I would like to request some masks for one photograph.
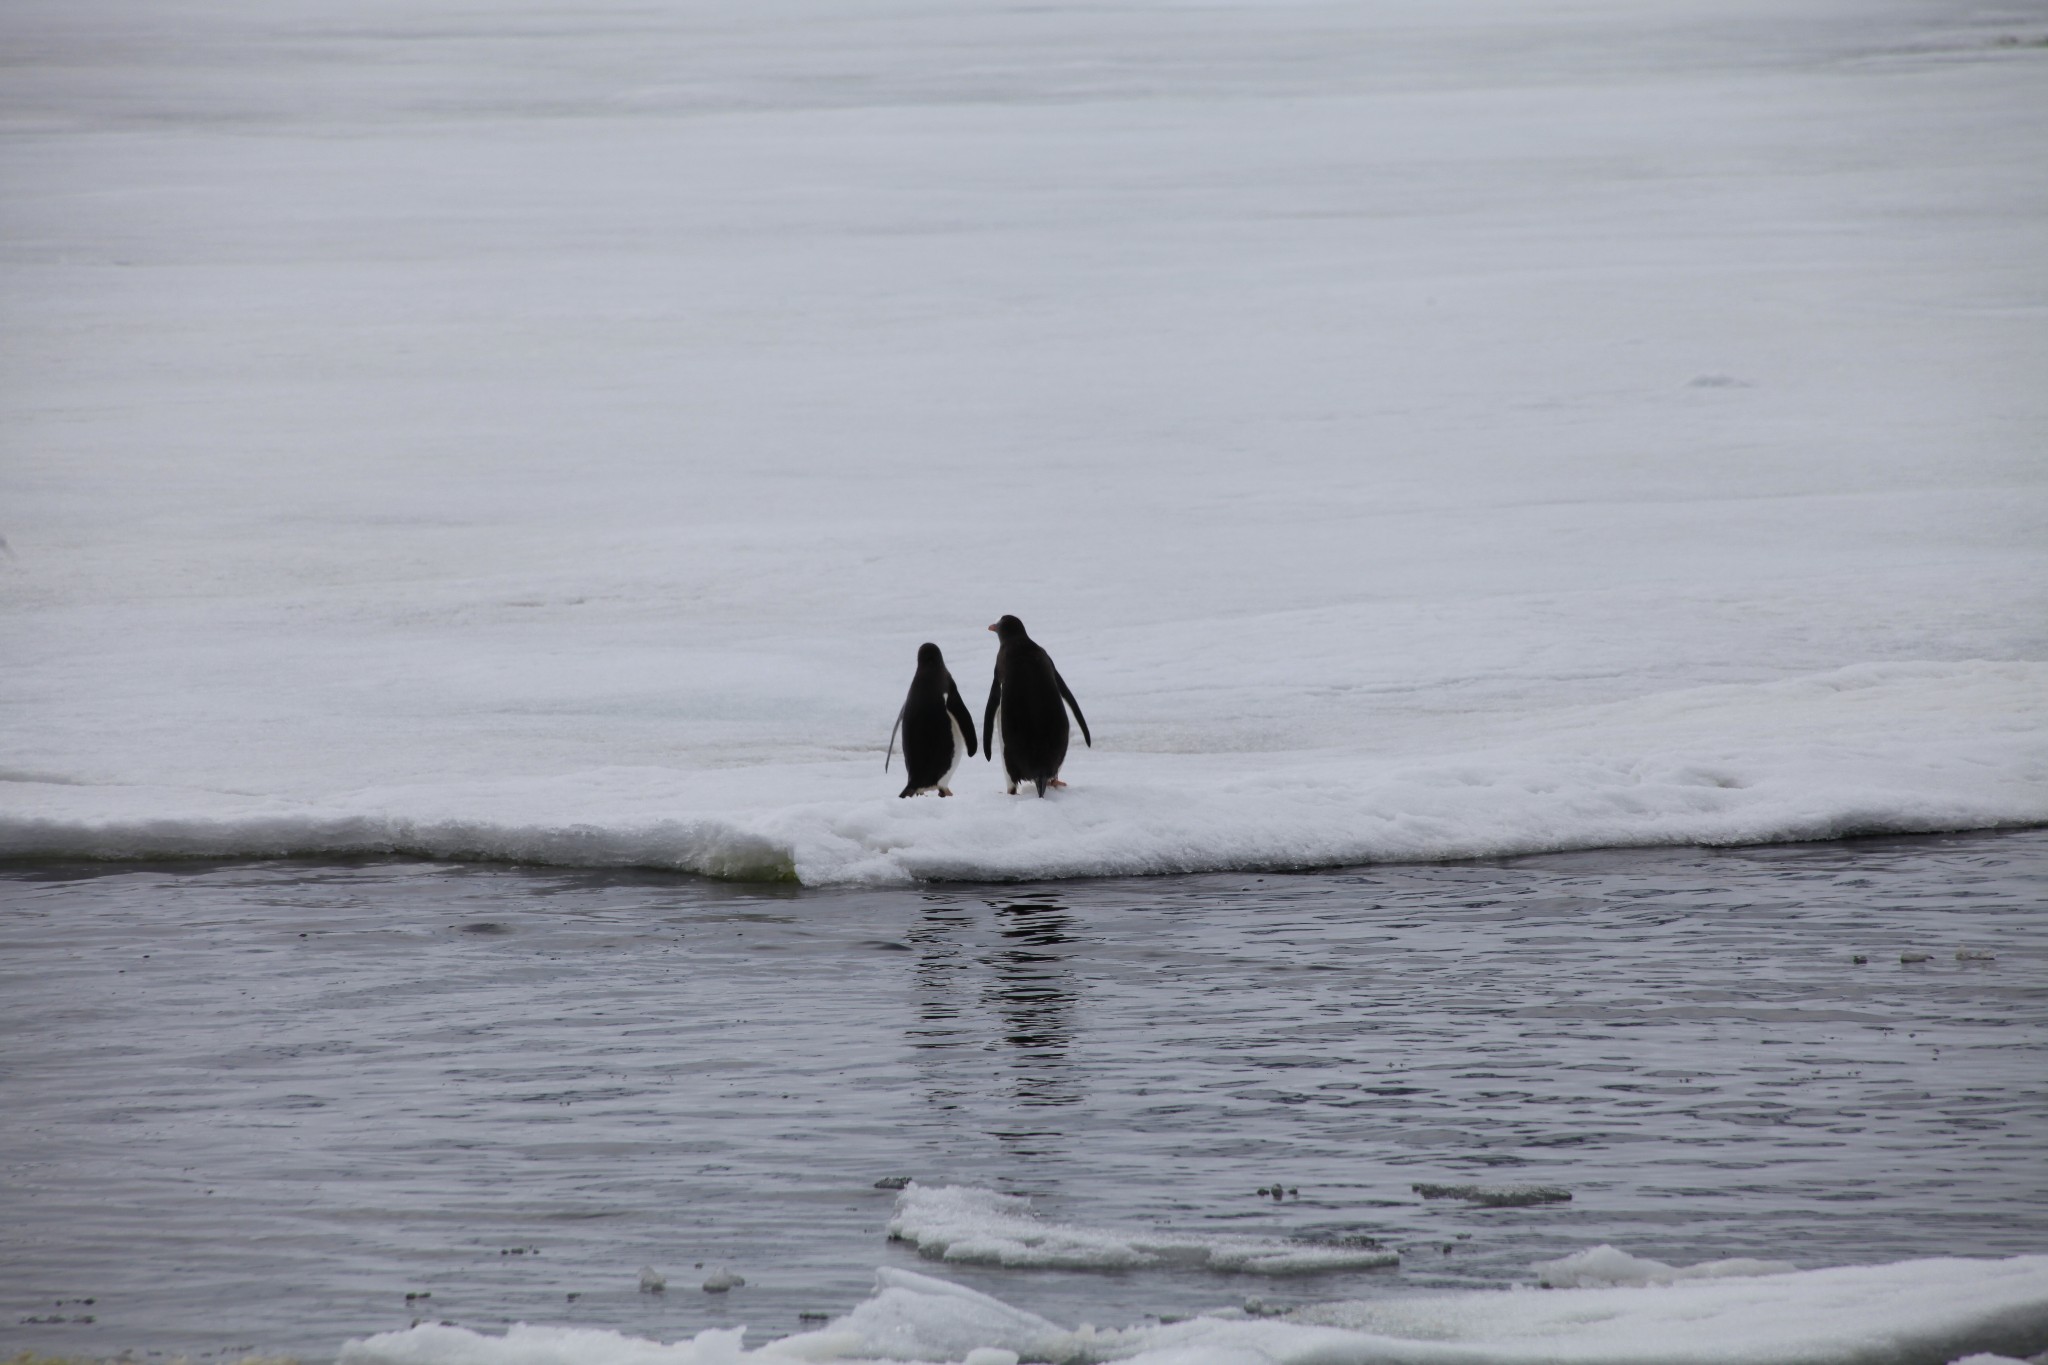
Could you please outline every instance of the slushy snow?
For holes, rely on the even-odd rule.
[[[1535,1365],[1552,1362],[1646,1365],[1942,1365],[1975,1352],[2028,1352],[2048,1341],[2048,1256],[1994,1261],[1939,1259],[1751,1276],[1709,1276],[1660,1287],[1445,1292],[1320,1305],[1277,1319],[1203,1316],[1180,1323],[1113,1330],[1069,1329],[980,1293],[929,1276],[882,1268],[876,1295],[827,1327],[744,1351],[741,1331],[709,1331],[667,1347],[606,1332],[520,1326],[500,1338],[451,1327],[425,1326],[349,1342],[340,1365],[773,1365],[783,1361],[892,1360],[979,1364],[999,1350],[1022,1360],[1084,1365],[1116,1361],[1147,1365]]]
[[[1239,1237],[1209,1237],[1164,1233],[1141,1234],[1045,1220],[1035,1215],[1026,1199],[980,1188],[951,1186],[927,1188],[912,1184],[901,1193],[888,1232],[892,1238],[914,1244],[922,1255],[950,1262],[1010,1267],[1119,1270],[1165,1266],[1270,1275],[1281,1275],[1378,1268],[1398,1264],[1398,1255],[1376,1247],[1321,1245]]]
[[[822,883],[1183,871],[1992,827],[2048,821],[2048,385],[2044,51],[2010,18],[1931,0],[1221,2],[1134,0],[1080,7],[825,0],[723,7],[389,0],[10,4],[0,49],[21,55],[0,87],[0,301],[10,337],[0,395],[1,630],[0,857],[404,853],[664,868]],[[882,750],[924,640],[978,702],[1005,611],[1050,650],[1096,728],[1051,800],[1004,798],[1000,765],[970,759],[952,800],[896,800]]]

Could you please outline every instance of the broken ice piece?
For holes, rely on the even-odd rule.
[[[1487,1207],[1522,1207],[1557,1202],[1570,1202],[1572,1193],[1562,1187],[1453,1185],[1418,1183],[1411,1186],[1413,1192],[1425,1199],[1460,1199]]]
[[[704,1291],[710,1293],[723,1293],[742,1286],[746,1283],[743,1277],[733,1273],[722,1265],[704,1280],[702,1287]]]
[[[650,1266],[643,1266],[640,1271],[639,1288],[642,1293],[660,1293],[666,1291],[666,1277]]]

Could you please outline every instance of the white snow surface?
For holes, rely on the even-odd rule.
[[[1027,1199],[977,1187],[923,1187],[913,1183],[901,1192],[888,1235],[915,1245],[922,1255],[945,1261],[1010,1267],[1118,1270],[1168,1266],[1275,1275],[1373,1268],[1397,1264],[1398,1256],[1379,1248],[1302,1243],[1239,1237],[1215,1237],[1093,1228],[1042,1219],[1033,1212]]]
[[[0,632],[0,854],[119,857],[400,851],[862,882],[1351,863],[1648,843],[1729,843],[2048,822],[2048,275],[2048,49],[2040,16],[1924,0],[1383,0],[1113,0],[1080,8],[979,0],[787,0],[723,7],[489,0],[15,0],[0,15],[0,311]],[[970,760],[951,799],[897,800],[881,755],[922,640],[938,642],[970,699],[982,695],[1000,613],[1019,614],[1074,688],[1095,732],[1048,800],[1003,797],[1000,765]]]
[[[424,1326],[347,1343],[340,1365],[722,1365],[851,1359],[969,1362],[980,1352],[1011,1351],[1020,1359],[1078,1365],[1124,1360],[1149,1365],[1525,1365],[1602,1362],[1622,1365],[1941,1365],[1974,1352],[2024,1350],[2048,1340],[2048,1256],[1994,1261],[1935,1259],[1744,1278],[1704,1278],[1663,1287],[1445,1292],[1322,1305],[1277,1319],[1202,1316],[1178,1324],[1114,1330],[1070,1329],[946,1281],[893,1269],[878,1270],[878,1293],[826,1328],[744,1351],[740,1331],[713,1331],[667,1346],[601,1331],[518,1326],[500,1338],[453,1327]]]

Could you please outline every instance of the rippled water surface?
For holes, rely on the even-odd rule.
[[[345,1338],[431,1318],[489,1330],[515,1320],[592,1325],[665,1337],[745,1322],[761,1340],[864,1298],[876,1264],[932,1267],[886,1235],[893,1175],[1027,1193],[1044,1216],[1110,1229],[1384,1241],[1401,1268],[1274,1280],[1192,1270],[1101,1273],[945,1266],[940,1272],[1062,1321],[1119,1324],[1257,1297],[1278,1304],[1527,1278],[1528,1262],[1604,1242],[1672,1262],[1757,1254],[1808,1265],[2048,1251],[2048,831],[1996,835],[1716,851],[1601,852],[1440,867],[848,892],[729,886],[674,876],[402,863],[16,867],[0,872],[0,1336],[18,1350],[332,1354]],[[1570,1203],[1493,1209],[1415,1196],[1416,1182],[1566,1186]],[[721,1264],[748,1281],[725,1296],[697,1288]],[[638,1292],[642,1264],[667,1272],[668,1293]]]

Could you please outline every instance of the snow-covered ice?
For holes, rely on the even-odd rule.
[[[0,15],[0,262],[8,335],[0,413],[0,602],[8,644],[0,851],[108,856],[367,851],[641,864],[824,882],[1142,871],[1486,854],[1604,844],[1787,839],[2048,821],[2042,431],[2048,430],[2047,162],[2048,60],[2033,19],[1918,0],[1596,0],[1562,9],[1500,0],[1024,5],[820,0],[728,7],[394,0],[24,0]],[[1051,650],[1096,728],[1054,800],[1010,800],[978,759],[953,800],[896,801],[881,753],[919,641],[937,641],[974,696],[1007,611]]]
[[[2048,1256],[1999,1261],[1935,1260],[1742,1277],[1712,1275],[1660,1287],[1456,1292],[1326,1304],[1271,1321],[1209,1315],[1170,1325],[1120,1329],[1066,1328],[945,1280],[882,1268],[876,1295],[825,1328],[745,1351],[740,1331],[709,1331],[669,1347],[608,1332],[520,1326],[499,1337],[446,1326],[426,1326],[349,1342],[341,1365],[704,1365],[874,1359],[979,1364],[995,1351],[1066,1365],[1121,1361],[1166,1365],[1535,1365],[1539,1362],[1628,1362],[1634,1365],[1900,1365],[1948,1362],[1975,1352],[2021,1350],[2048,1337]]]
[[[1378,1268],[1397,1264],[1398,1256],[1375,1246],[1318,1244],[1237,1237],[1208,1237],[1171,1233],[1140,1233],[1055,1222],[1036,1217],[1025,1198],[974,1187],[949,1186],[928,1188],[912,1184],[899,1196],[896,1214],[889,1226],[889,1236],[914,1244],[923,1255],[945,1261],[1010,1267],[1124,1270],[1158,1265],[1272,1275],[1281,1275]]]
[[[1606,1244],[1573,1255],[1535,1264],[1532,1269],[1540,1285],[1549,1288],[1590,1288],[1671,1284],[1684,1280],[1753,1276],[1791,1273],[1797,1269],[1791,1262],[1762,1260],[1754,1258],[1731,1258],[1685,1266],[1675,1266],[1644,1257],[1634,1256]]]

